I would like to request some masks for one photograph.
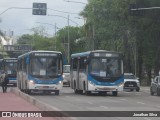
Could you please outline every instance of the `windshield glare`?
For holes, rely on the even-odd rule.
[[[94,76],[105,77],[119,77],[121,74],[121,65],[120,60],[115,58],[116,59],[112,58],[107,59],[109,58],[93,58],[92,60],[91,58],[90,69],[90,74]]]
[[[59,73],[59,68],[58,70],[59,66],[59,59],[57,58],[34,58],[32,59],[31,74],[36,76],[38,77],[42,76],[46,76],[50,77],[57,76]]]

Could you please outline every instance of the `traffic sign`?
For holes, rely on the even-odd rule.
[[[33,7],[32,12],[33,15],[46,15],[47,13],[47,4],[45,3],[33,3]]]

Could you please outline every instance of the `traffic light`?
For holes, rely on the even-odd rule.
[[[47,13],[47,4],[45,3],[33,3],[32,14],[35,15],[46,15]]]

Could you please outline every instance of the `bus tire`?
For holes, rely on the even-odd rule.
[[[74,93],[77,94],[78,94],[78,90],[76,88],[76,83],[74,79]]]
[[[26,93],[29,95],[31,95],[31,90],[26,90]]]
[[[91,91],[85,91],[85,95],[90,95],[91,93]]]
[[[55,91],[55,95],[59,95],[59,90],[57,91]]]
[[[115,96],[119,95],[118,94],[118,92],[116,91],[112,91],[112,95]]]

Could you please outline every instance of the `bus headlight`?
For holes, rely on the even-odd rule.
[[[34,84],[35,84],[33,80],[30,80],[29,83]]]
[[[124,86],[124,83],[121,83],[117,86],[122,87]]]
[[[62,81],[59,81],[57,84],[57,85],[62,83]]]
[[[89,81],[90,84],[94,86],[96,85],[91,81]]]

